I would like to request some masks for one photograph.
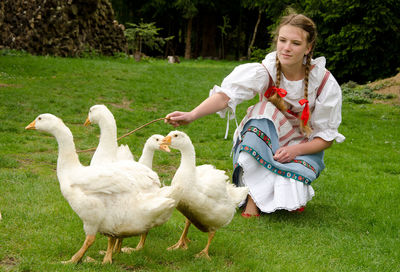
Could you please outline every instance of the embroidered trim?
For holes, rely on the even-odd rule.
[[[267,146],[272,150],[272,148],[271,139],[262,131],[256,127],[252,126],[248,126],[250,127],[243,133],[242,134],[242,140],[243,138],[247,132],[251,132],[256,134],[262,141],[264,141]]]
[[[257,154],[259,153],[249,146],[243,144],[240,148],[239,153],[240,151],[244,151],[246,152],[252,156],[263,166],[267,169],[276,174],[280,175],[284,177],[291,178],[296,180],[302,182],[307,185],[310,185],[312,181],[309,179],[305,177],[292,172],[279,169],[275,167],[271,164],[263,159],[259,154]],[[237,166],[237,164],[235,164],[235,169]]]
[[[299,160],[296,159],[292,160],[292,162],[299,163],[313,171],[316,175],[317,173],[317,172],[314,167],[305,161],[303,160]]]

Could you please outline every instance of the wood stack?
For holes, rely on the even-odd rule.
[[[32,54],[40,55],[67,56],[79,56],[86,52],[96,52],[105,55],[113,55],[118,52],[126,52],[127,48],[126,40],[124,34],[124,27],[114,20],[114,15],[111,4],[108,0],[0,0],[0,48],[7,48],[11,49],[24,50]]]

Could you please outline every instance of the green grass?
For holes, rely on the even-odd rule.
[[[56,176],[57,145],[54,137],[35,131],[24,131],[25,127],[40,113],[50,112],[63,119],[73,132],[77,149],[84,149],[97,146],[99,129],[95,126],[83,127],[90,106],[101,103],[107,105],[115,116],[119,130],[118,135],[122,135],[149,121],[161,117],[174,110],[190,110],[208,96],[208,90],[219,83],[239,62],[187,61],[172,65],[159,60],[136,63],[128,59],[99,58],[95,59],[74,59],[5,54],[0,57],[0,210],[4,219],[0,222],[0,271],[400,271],[400,218],[398,210],[400,202],[400,108],[395,106],[368,104],[344,104],[341,131],[347,138],[344,143],[335,145],[326,151],[325,160],[327,167],[313,186],[317,194],[301,215],[281,211],[263,216],[258,220],[244,220],[238,213],[230,224],[217,232],[210,249],[211,261],[193,258],[206,244],[207,236],[192,226],[189,232],[191,242],[188,251],[165,251],[178,239],[184,224],[184,217],[176,211],[167,223],[150,231],[144,250],[130,255],[122,254],[114,256],[112,265],[81,263],[77,265],[62,265],[61,261],[68,260],[80,247],[84,239],[83,225],[61,194]],[[196,148],[198,164],[211,163],[231,174],[232,170],[230,154],[231,140],[223,140],[226,121],[213,114],[180,129],[189,134]],[[136,158],[140,156],[145,139],[155,133],[166,134],[174,128],[159,121],[120,141],[129,145]],[[168,185],[180,160],[179,153],[175,151],[170,154],[157,152],[155,157],[154,168]],[[106,248],[107,238],[97,234],[97,241],[85,254],[101,262],[102,257],[98,252]],[[82,164],[88,164],[92,153],[80,153]],[[124,245],[133,246],[138,242],[138,236],[124,240]],[[243,116],[248,104],[239,107],[239,115]],[[234,130],[234,122],[231,122],[230,135]]]

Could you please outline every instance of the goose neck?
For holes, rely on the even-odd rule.
[[[150,148],[145,146],[143,149],[141,157],[139,159],[139,163],[143,164],[152,169],[153,160],[154,154],[154,150],[153,150]]]
[[[56,131],[55,136],[58,143],[58,151],[57,170],[61,170],[65,167],[71,167],[78,166],[80,165],[79,158],[76,152],[75,145],[73,140],[73,136],[70,130],[66,127]]]
[[[180,167],[189,168],[195,168],[196,163],[195,152],[193,146],[188,147],[183,149],[181,149],[181,158]]]
[[[116,124],[114,119],[111,120],[110,118],[104,118],[106,119],[100,121],[99,123],[100,131],[100,137],[99,146],[104,146],[111,147],[116,149],[118,148],[117,139],[117,129]]]

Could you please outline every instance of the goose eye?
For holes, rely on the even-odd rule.
[[[178,137],[178,134],[175,134],[174,137]]]
[[[156,139],[157,143],[159,140],[160,139]]]
[[[39,117],[38,120],[41,120],[43,118]]]

